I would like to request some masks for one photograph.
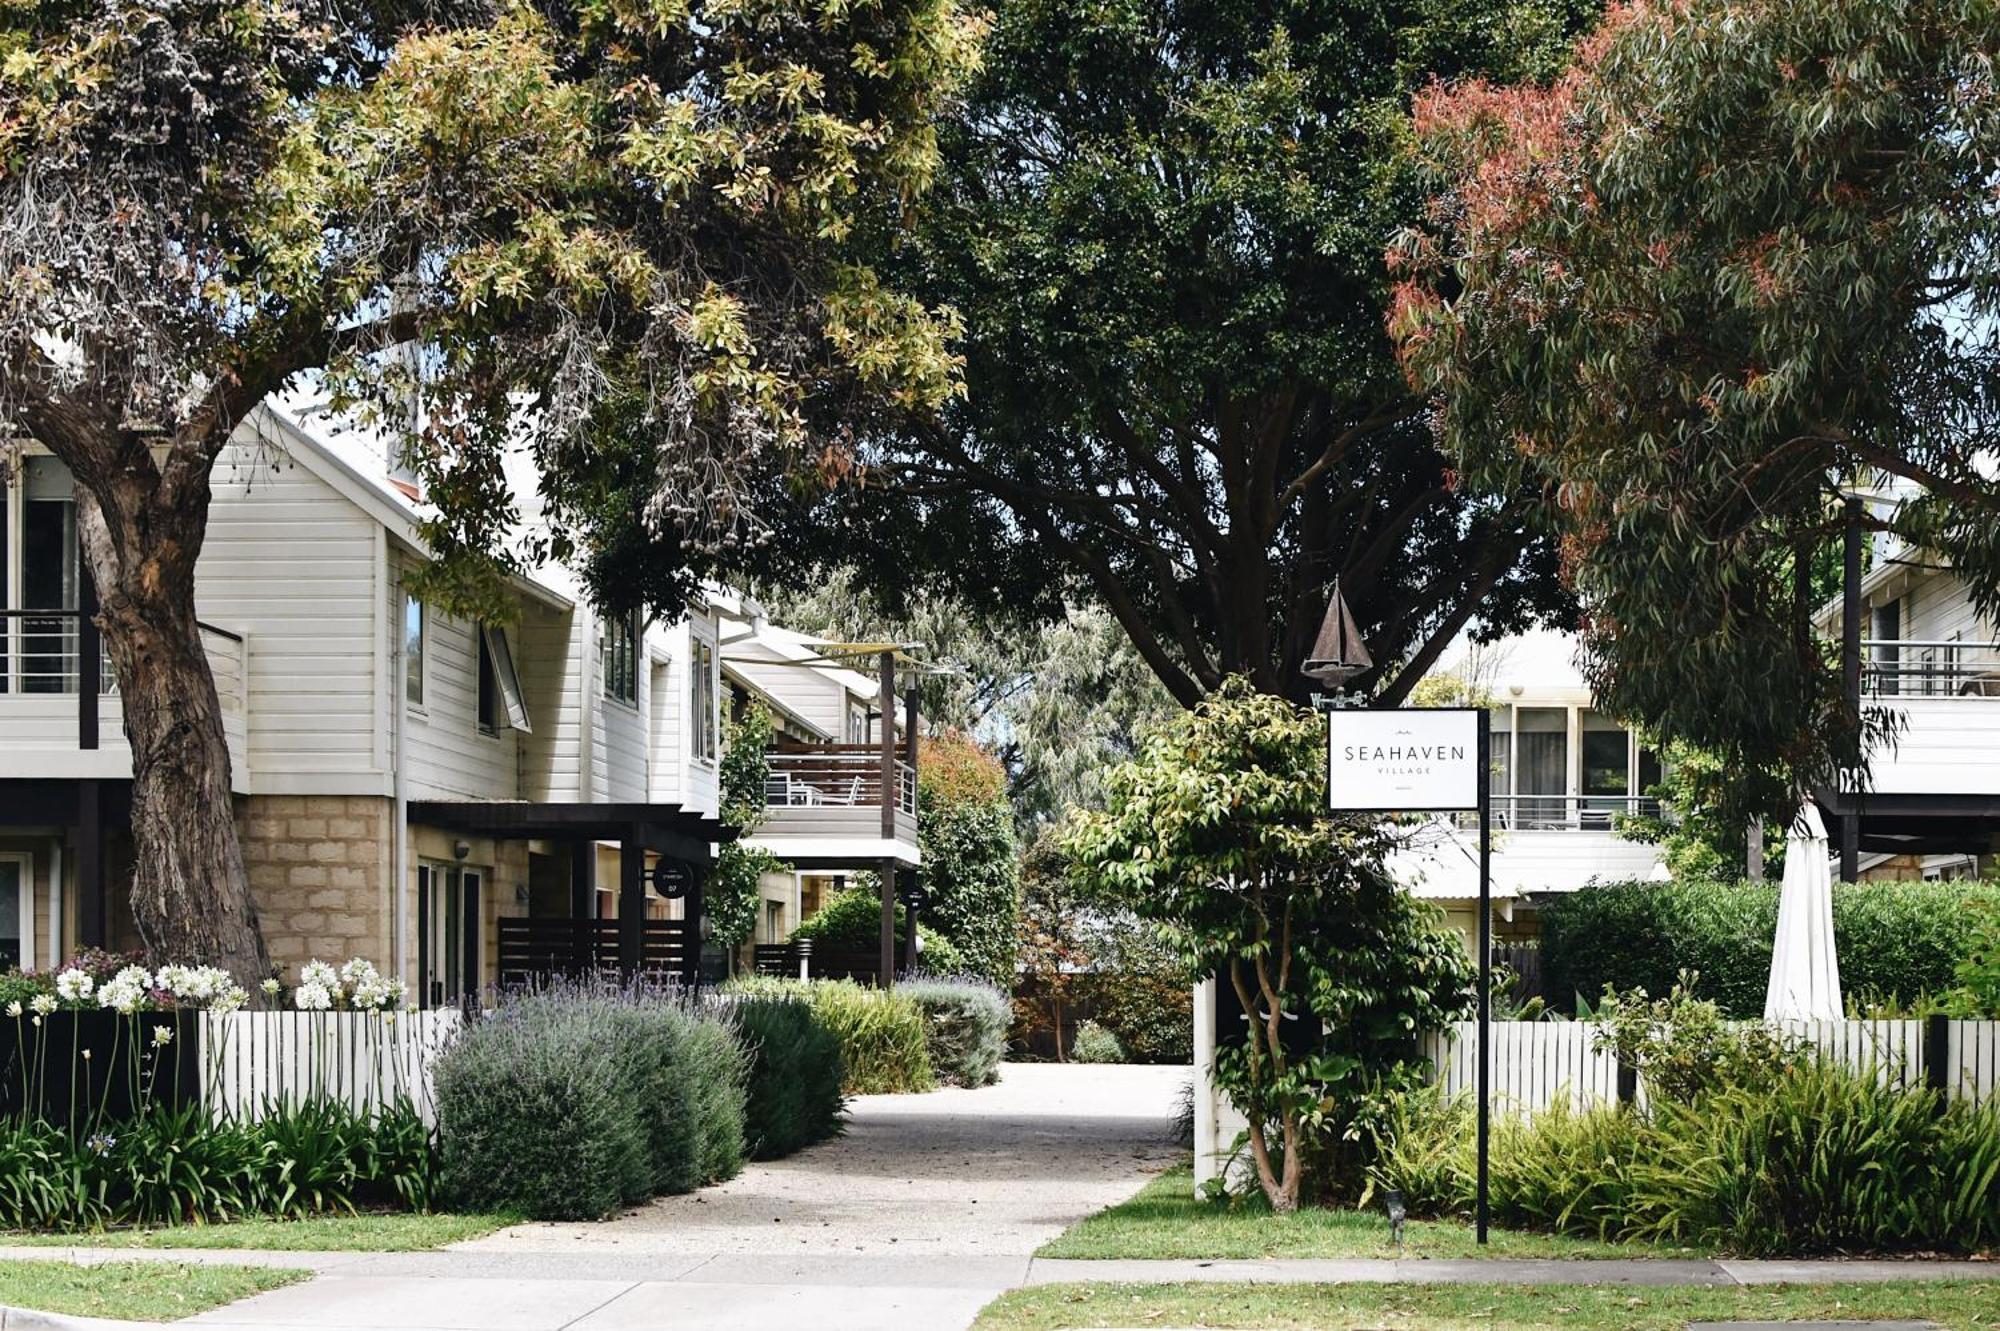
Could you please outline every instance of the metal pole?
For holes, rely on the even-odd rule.
[[[1479,877],[1478,963],[1477,1174],[1476,1185],[1476,1240],[1481,1245],[1488,1243],[1489,1209],[1491,963],[1491,947],[1490,726],[1490,712],[1482,708],[1478,715],[1477,747],[1478,759]]]
[[[880,771],[880,831],[885,844],[894,839],[897,792],[894,697],[895,653],[891,650],[882,652],[879,659]],[[887,989],[893,986],[895,963],[896,861],[885,857],[879,864],[880,890],[879,987]]]
[[[1844,694],[1858,724],[1860,715],[1862,687],[1862,599],[1863,553],[1860,520],[1862,505],[1858,499],[1847,500],[1843,555],[1843,602],[1841,658]],[[1850,884],[1858,879],[1860,792],[1858,788],[1843,793],[1844,808],[1840,832],[1840,881]]]

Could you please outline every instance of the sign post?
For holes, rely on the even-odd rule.
[[[1478,1020],[1476,1222],[1478,1243],[1488,1242],[1489,1210],[1491,947],[1490,848],[1490,715],[1484,708],[1398,709],[1351,708],[1328,711],[1328,805],[1335,812],[1386,814],[1424,812],[1476,813],[1479,826]]]

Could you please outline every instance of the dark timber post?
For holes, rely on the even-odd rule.
[[[104,837],[102,824],[100,783],[94,779],[78,782],[78,851],[77,855],[78,927],[80,941],[86,946],[105,947],[109,945],[104,870]]]
[[[1861,501],[1851,497],[1846,503],[1846,522],[1843,540],[1843,600],[1841,660],[1845,698],[1858,725],[1860,716],[1862,689],[1862,562]],[[1858,788],[1845,793],[1840,846],[1840,880],[1850,884],[1858,879],[1860,792]]]
[[[1476,1240],[1481,1245],[1487,1244],[1490,1212],[1489,1181],[1491,1038],[1491,980],[1492,936],[1490,883],[1491,865],[1490,807],[1491,803],[1491,713],[1484,708],[1479,710],[1477,735],[1478,779],[1477,793],[1479,826],[1478,1015],[1477,1121]]]
[[[885,842],[893,839],[895,832],[897,789],[894,698],[895,676],[895,652],[885,649],[880,655],[880,686],[878,711],[880,716],[881,835]],[[885,989],[892,986],[896,959],[895,948],[896,862],[886,857],[880,864],[881,926],[878,984]]]
[[[914,815],[916,773],[919,756],[919,711],[917,682],[914,674],[908,683],[904,700],[903,761],[912,785]],[[906,870],[910,891],[905,909],[907,934],[904,965],[906,969],[916,969],[920,963],[918,951],[919,908],[915,891],[920,885],[920,870]],[[900,803],[900,782],[897,797]]]
[[[79,579],[78,646],[77,656],[78,722],[78,747],[82,750],[97,750],[100,746],[99,715],[99,693],[101,681],[101,647],[99,630],[94,620],[98,607],[94,581],[87,568]]]
[[[688,886],[683,901],[683,927],[680,983],[690,990],[697,989],[701,983],[704,942],[702,926],[706,864],[699,860],[690,862]]]
[[[595,970],[594,948],[596,905],[595,879],[596,859],[596,842],[588,836],[572,842],[570,874],[570,913],[573,932],[573,951],[572,964],[579,980],[589,975]]]
[[[637,977],[642,957],[644,916],[645,846],[636,827],[628,829],[621,843],[618,930],[621,979],[628,983]]]

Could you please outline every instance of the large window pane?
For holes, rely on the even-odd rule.
[[[1520,708],[1517,721],[1518,805],[1520,825],[1526,828],[1562,826],[1567,824],[1568,762],[1568,710],[1561,708]]]
[[[68,470],[55,458],[38,456],[25,459],[20,609],[76,609],[78,564],[73,483]],[[72,691],[75,661],[76,621],[72,616],[42,618],[26,617],[19,622],[22,689],[28,692],[55,693]]]
[[[410,705],[422,707],[424,701],[425,613],[423,603],[414,597],[406,595],[404,603],[404,654],[406,698]]]

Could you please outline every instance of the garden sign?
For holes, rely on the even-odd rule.
[[[1477,1239],[1483,1245],[1488,1239],[1489,1203],[1491,948],[1490,854],[1490,714],[1482,708],[1419,709],[1336,708],[1328,712],[1328,806],[1335,813],[1477,813],[1479,831],[1479,879],[1477,1127]]]

